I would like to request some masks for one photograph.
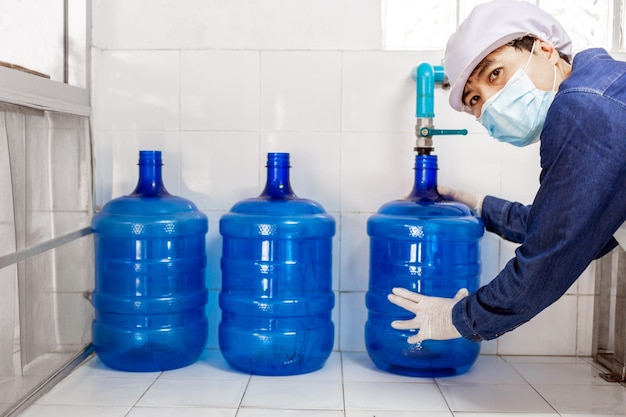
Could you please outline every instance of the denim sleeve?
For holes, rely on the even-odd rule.
[[[486,229],[491,232],[495,233],[507,240],[518,243],[523,242],[526,232],[526,223],[530,207],[491,196],[486,196],[483,202],[481,213],[481,217]]]
[[[489,228],[502,235],[522,242],[515,252],[515,256],[492,281],[458,303],[453,307],[453,324],[465,338],[475,341],[494,339],[526,322],[560,298],[593,260],[612,243],[612,235],[626,219],[626,109],[600,94],[592,94],[587,91],[557,96],[550,110],[542,135],[540,188],[531,207],[522,209],[504,201],[493,198],[485,199],[487,214],[482,216]]]

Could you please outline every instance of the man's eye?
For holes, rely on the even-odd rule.
[[[501,68],[496,68],[490,73],[489,77],[489,81],[492,82],[496,80],[501,73]]]
[[[469,99],[468,104],[471,107],[475,105],[478,101],[481,98],[477,95],[476,95],[474,96],[473,96]]]

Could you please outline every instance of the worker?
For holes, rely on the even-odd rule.
[[[582,50],[572,59],[572,42],[562,26],[555,18],[529,2],[514,0],[495,0],[475,7],[450,38],[445,51],[444,68],[451,82],[449,101],[452,109],[474,115],[494,139],[521,147],[540,141],[540,186],[532,204],[528,206],[491,196],[480,196],[464,191],[441,187],[438,192],[472,207],[481,218],[487,230],[519,245],[513,257],[493,280],[470,295],[462,288],[454,298],[429,297],[400,288],[394,288],[388,297],[391,302],[415,314],[415,318],[391,322],[394,329],[420,329],[408,339],[409,343],[418,343],[427,339],[444,340],[462,337],[475,342],[494,339],[528,321],[561,297],[591,263],[620,244],[626,247],[626,63],[614,59],[602,48]]]

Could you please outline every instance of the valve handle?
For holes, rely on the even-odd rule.
[[[418,134],[422,137],[427,137],[435,135],[467,135],[468,133],[467,129],[451,130],[433,129],[426,127],[421,127]]]

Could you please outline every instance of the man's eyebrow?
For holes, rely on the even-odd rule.
[[[494,61],[493,59],[483,59],[477,66],[468,78],[468,80],[473,77],[480,79],[486,70]],[[462,103],[465,103],[465,100],[469,92],[464,91],[462,97]]]
[[[476,68],[470,76],[471,77],[474,73],[478,72],[475,77],[480,79],[486,70],[494,61],[493,59],[485,59],[479,63]]]

